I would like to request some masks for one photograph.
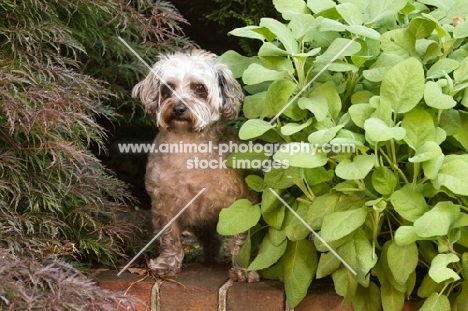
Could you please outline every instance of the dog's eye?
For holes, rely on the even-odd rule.
[[[161,87],[161,94],[162,98],[166,98],[171,96],[172,92],[173,89],[174,91],[174,85],[170,84],[163,84]]]
[[[201,84],[196,84],[192,86],[192,87],[197,94],[198,95],[202,97],[206,97],[207,93],[205,85]]]

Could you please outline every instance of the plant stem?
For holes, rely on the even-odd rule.
[[[379,149],[381,153],[385,158],[391,166],[394,171],[399,172],[397,173],[401,176],[405,183],[409,184],[409,182],[407,178],[401,170],[397,165],[395,161],[395,164],[385,153],[382,149],[383,148],[379,148]]]
[[[391,150],[392,154],[393,164],[396,164],[397,163],[396,154],[395,142],[394,139],[391,139],[390,142]]]
[[[381,249],[381,247],[378,243],[378,240],[377,240],[379,232],[379,225],[381,216],[380,212],[378,212],[374,210],[374,216],[373,223],[374,221],[373,236],[373,240],[372,244],[373,250],[373,259],[375,256],[375,250],[376,248]]]
[[[359,190],[362,191],[368,196],[373,199],[377,199],[380,197],[378,197],[368,190],[365,185],[364,181],[360,180],[355,180],[355,181],[358,185],[359,186]]]

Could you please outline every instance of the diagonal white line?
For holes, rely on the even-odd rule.
[[[294,216],[298,218],[314,235],[316,237],[329,249],[329,251],[333,253],[349,270],[349,271],[355,275],[357,275],[357,272],[334,250],[329,246],[327,242],[326,242],[311,228],[309,224],[305,222],[303,218],[298,215],[297,212],[292,209],[272,188],[269,188],[272,193],[292,212]]]
[[[148,63],[144,60],[143,59],[122,37],[118,36],[118,39],[136,56],[140,62],[144,64],[164,85],[173,93],[174,93],[177,98],[195,115],[198,116],[197,112],[193,110],[179,94],[159,75],[158,74]],[[202,120],[201,118],[198,119]]]
[[[303,88],[273,117],[268,123],[271,124],[293,103],[317,78],[346,50],[355,40],[357,38],[352,38],[350,42],[349,42],[331,59]]]
[[[207,188],[203,188],[198,193],[191,201],[187,203],[185,207],[184,207],[166,224],[153,238],[153,239],[148,242],[139,253],[135,255],[133,259],[124,267],[123,267],[117,275],[118,276],[130,266],[136,259],[138,257],[166,230],[190,205],[195,201],[197,197],[203,193],[206,189]]]

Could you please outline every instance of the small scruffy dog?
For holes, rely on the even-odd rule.
[[[150,153],[146,173],[146,189],[152,201],[153,224],[157,232],[173,219],[178,212],[204,188],[207,189],[160,235],[160,256],[149,262],[149,267],[157,275],[163,277],[173,276],[180,271],[184,254],[181,242],[181,233],[184,227],[192,228],[204,250],[205,261],[213,262],[218,254],[222,242],[216,231],[216,227],[220,210],[229,206],[238,199],[245,198],[255,202],[255,197],[244,182],[244,173],[240,170],[221,168],[210,168],[204,169],[188,167],[187,163],[194,159],[218,162],[220,158],[217,147],[221,144],[238,141],[237,135],[226,121],[236,119],[244,97],[240,86],[226,65],[218,62],[215,54],[199,50],[193,50],[187,53],[178,53],[161,56],[147,77],[136,85],[131,96],[140,98],[148,113],[155,115],[160,130],[154,141],[155,146],[175,144],[180,146],[190,144],[211,144],[212,148],[207,152]],[[235,258],[246,238],[246,234],[240,234],[233,238],[231,249],[233,264],[229,274],[232,280],[253,282],[258,280],[258,274],[254,272],[248,273],[236,263]],[[228,155],[222,154],[223,159]]]

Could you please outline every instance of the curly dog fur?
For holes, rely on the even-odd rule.
[[[160,256],[150,261],[149,266],[156,275],[163,277],[173,276],[181,270],[184,253],[181,243],[181,234],[184,227],[191,227],[204,249],[205,262],[214,261],[219,252],[221,240],[216,231],[216,227],[220,210],[229,206],[238,199],[246,198],[254,202],[256,198],[244,182],[244,171],[222,167],[204,169],[188,167],[187,162],[194,159],[207,161],[225,159],[227,154],[219,154],[217,146],[231,142],[238,142],[238,137],[226,121],[236,119],[244,97],[240,86],[226,65],[218,62],[216,55],[205,51],[194,50],[188,53],[178,53],[161,56],[145,79],[135,86],[132,93],[133,97],[138,97],[144,105],[148,113],[155,115],[160,130],[154,141],[155,145],[211,144],[212,148],[208,151],[191,150],[191,152],[163,153],[150,153],[148,160],[146,174],[146,189],[152,200],[153,225],[157,232],[174,218],[177,213],[204,188],[207,188],[160,236]],[[235,258],[247,237],[245,233],[233,237],[231,250],[233,265],[229,274],[234,281],[258,281],[258,274],[254,272],[248,273],[237,264]]]

